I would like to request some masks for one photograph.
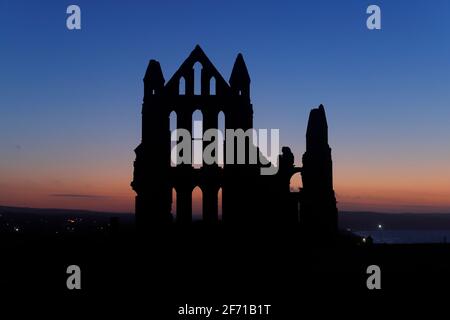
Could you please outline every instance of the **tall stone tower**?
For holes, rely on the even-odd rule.
[[[318,108],[311,110],[308,123],[306,137],[306,151],[303,156],[302,179],[303,184],[301,210],[301,221],[305,228],[312,231],[324,232],[328,234],[333,233],[337,231],[337,211],[335,193],[333,189],[332,159],[331,154],[331,149],[328,143],[328,128],[325,111],[322,104]]]
[[[134,176],[131,186],[137,194],[135,204],[135,208],[137,225],[142,226],[151,224],[152,222],[163,223],[171,222],[170,209],[171,190],[168,178],[170,163],[170,157],[168,141],[170,141],[169,124],[169,120],[164,103],[164,88],[165,80],[159,62],[151,59],[144,77],[144,94],[142,112],[142,139],[140,145],[135,149],[136,157],[134,164]],[[151,212],[151,214],[145,214],[145,212]]]

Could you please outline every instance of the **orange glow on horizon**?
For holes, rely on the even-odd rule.
[[[121,159],[121,163],[105,163],[101,166],[93,162],[78,164],[70,163],[60,164],[56,166],[44,165],[38,169],[25,166],[12,166],[10,171],[2,172],[0,184],[0,205],[45,208],[77,209],[134,213],[134,193],[130,186],[133,171],[129,168],[130,159]],[[395,212],[450,212],[450,177],[448,173],[443,173],[437,168],[431,168],[427,171],[398,166],[387,167],[375,166],[369,171],[367,167],[337,163],[334,172],[334,184],[339,210]],[[200,216],[202,211],[201,190],[197,188],[193,192],[193,215]],[[301,186],[301,175],[297,174],[291,178],[291,191],[297,191]]]

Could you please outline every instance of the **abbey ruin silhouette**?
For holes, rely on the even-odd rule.
[[[135,150],[134,177],[131,186],[137,194],[135,208],[138,229],[169,223],[190,224],[192,220],[192,191],[199,186],[202,192],[203,224],[221,223],[225,225],[299,225],[306,230],[333,233],[337,232],[337,210],[333,183],[331,150],[328,143],[328,130],[325,111],[322,105],[310,112],[306,135],[306,151],[302,157],[303,167],[295,167],[294,156],[288,147],[283,147],[278,159],[278,172],[274,175],[260,175],[261,164],[252,164],[247,161],[243,164],[204,164],[199,168],[189,164],[171,165],[170,152],[171,147],[170,114],[175,111],[177,118],[177,128],[183,128],[192,133],[192,115],[197,110],[201,111],[203,118],[203,130],[218,128],[218,116],[221,111],[225,116],[225,129],[253,129],[253,108],[250,97],[250,77],[242,54],[238,54],[228,83],[221,75],[198,45],[166,84],[159,62],[151,59],[144,77],[144,93],[142,113],[142,141]],[[291,176],[301,173],[303,187],[292,193],[290,186]],[[194,65],[201,65],[200,79],[195,79]],[[175,204],[172,198],[173,189],[176,193],[176,214],[173,209]],[[217,194],[222,190],[222,205]],[[247,140],[246,148],[255,147]],[[220,204],[222,208],[221,220],[218,213]],[[202,88],[194,88],[197,82]]]

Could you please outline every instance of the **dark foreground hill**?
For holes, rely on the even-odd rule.
[[[82,210],[56,209],[13,207],[0,206],[0,234],[10,234],[8,233],[43,235],[71,233],[72,234],[82,234],[105,233],[110,229],[112,224],[127,229],[133,228],[134,222],[134,215],[129,213],[121,213],[101,212]]]
[[[60,233],[64,232],[79,233],[88,233],[103,232],[108,230],[112,223],[117,223],[121,228],[132,229],[134,224],[134,214],[128,213],[118,213],[81,210],[57,209],[48,209],[0,206],[0,232],[5,233],[13,232],[26,233]],[[400,213],[394,214],[370,212],[339,212],[339,226],[341,230],[366,231],[376,230],[381,224],[385,230],[442,230],[446,229],[450,230],[450,214],[422,214]]]
[[[134,233],[132,215],[126,215],[73,211],[35,211],[31,209],[1,209],[2,219],[30,220],[53,219],[72,226],[70,220],[97,221],[97,227],[104,226],[105,230],[92,232],[77,232],[69,230],[59,233],[37,234],[19,231],[0,235],[0,290],[11,297],[20,297],[20,301],[25,301],[25,295],[35,299],[39,297],[57,296],[81,307],[88,301],[108,300],[103,306],[106,313],[119,311],[146,313],[157,319],[204,319],[177,316],[178,307],[187,305],[208,305],[220,309],[223,304],[269,304],[273,307],[269,317],[254,317],[249,319],[284,319],[301,318],[308,309],[318,314],[326,311],[330,302],[344,306],[364,301],[369,305],[379,305],[380,300],[388,301],[392,298],[409,294],[429,296],[447,289],[450,284],[450,244],[414,245],[371,245],[358,242],[356,238],[323,239],[319,229],[314,235],[300,236],[297,229],[232,229],[219,226],[209,228],[199,225],[183,228],[171,227],[148,230],[144,236]],[[372,264],[381,268],[381,293],[367,290],[367,268]],[[81,269],[81,291],[71,291],[66,287],[68,265],[78,265]],[[384,215],[366,215],[365,223],[371,223]],[[335,315],[348,316],[348,308],[335,309]],[[246,317],[217,316],[211,319],[246,319]]]

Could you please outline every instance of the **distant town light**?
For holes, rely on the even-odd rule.
[[[378,229],[382,229],[382,225],[380,223],[378,226]]]

